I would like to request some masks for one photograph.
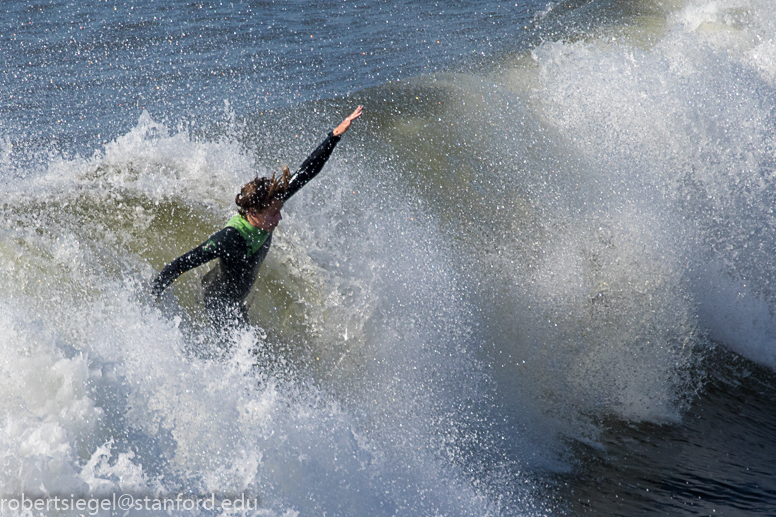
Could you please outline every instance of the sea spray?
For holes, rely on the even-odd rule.
[[[204,203],[196,202],[184,178],[208,174],[211,181],[240,184],[197,157],[225,153],[233,163],[245,163],[231,142],[201,144],[180,133],[171,135],[144,113],[134,131],[87,160],[53,159],[50,171],[27,180],[35,189],[16,188],[3,206],[7,224],[2,258],[5,269],[16,274],[4,276],[2,291],[18,294],[19,314],[35,314],[35,320],[16,318],[22,345],[27,326],[41,325],[49,355],[70,354],[75,362],[63,379],[81,391],[62,402],[90,415],[75,417],[76,432],[52,432],[60,452],[8,450],[23,478],[5,492],[100,494],[122,491],[137,495],[191,491],[197,493],[244,494],[259,498],[267,511],[371,513],[412,511],[480,515],[495,511],[484,490],[457,465],[467,423],[460,413],[482,394],[482,376],[470,348],[471,316],[434,229],[417,207],[409,209],[402,199],[382,198],[380,211],[367,212],[373,202],[363,194],[387,191],[361,172],[355,175],[344,162],[335,160],[320,186],[334,196],[300,195],[298,205],[289,204],[287,221],[278,230],[278,245],[262,271],[269,287],[257,287],[262,300],[253,306],[252,317],[260,324],[278,324],[268,333],[259,327],[233,335],[228,354],[206,352],[217,345],[197,321],[199,298],[196,274],[157,303],[144,292],[159,255],[172,256],[216,229],[222,210],[218,193],[228,188],[209,189]],[[275,321],[276,308],[290,300],[298,325],[288,328],[286,316]],[[30,453],[41,457],[40,474],[28,474],[25,461]],[[37,216],[44,205],[58,217],[56,230]],[[41,389],[28,379],[21,388],[33,395]],[[366,214],[353,227],[352,210]],[[13,409],[6,418],[9,426],[19,417]],[[161,190],[151,176],[170,187]]]

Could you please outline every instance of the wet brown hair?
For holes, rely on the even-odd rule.
[[[291,176],[288,166],[284,165],[282,168],[282,176],[278,179],[273,172],[272,178],[263,177],[261,178],[257,177],[253,180],[243,186],[235,198],[235,202],[239,207],[238,212],[245,217],[249,209],[254,208],[260,211],[265,209],[270,206],[273,200],[279,199],[281,195],[285,193],[288,188]]]

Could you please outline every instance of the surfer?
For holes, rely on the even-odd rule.
[[[363,106],[358,106],[355,111],[343,120],[312,153],[293,176],[285,165],[281,177],[257,177],[243,186],[235,199],[239,213],[228,220],[225,227],[211,236],[197,247],[168,264],[154,279],[151,288],[152,294],[158,298],[164,290],[184,272],[218,258],[218,264],[202,278],[205,310],[214,327],[248,325],[246,298],[250,292],[257,277],[259,269],[271,246],[272,233],[282,219],[281,210],[285,202],[320,172],[342,135],[349,129],[352,122],[362,115]]]

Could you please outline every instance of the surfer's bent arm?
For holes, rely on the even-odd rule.
[[[282,196],[281,200],[285,202],[320,172],[343,134],[348,130],[352,122],[362,114],[363,107],[359,106],[356,110],[334,129],[327,137],[311,154],[302,164],[290,182],[288,188]]]
[[[166,266],[156,277],[153,282],[151,288],[152,295],[159,297],[165,289],[183,273],[208,262],[220,256],[219,249],[223,247],[219,245],[219,238],[220,231],[194,249],[179,257]]]

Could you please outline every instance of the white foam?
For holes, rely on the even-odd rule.
[[[732,52],[748,65],[756,68],[764,79],[773,85],[776,77],[776,65],[774,61],[774,35],[776,35],[776,21],[768,14],[772,7],[769,3],[755,0],[739,0],[732,2],[709,1],[705,2],[692,2],[669,17],[669,22],[678,26],[685,32],[693,34],[702,42]]]
[[[93,431],[102,412],[89,397],[87,385],[91,376],[87,359],[81,354],[68,358],[57,347],[58,336],[45,329],[43,325],[6,301],[0,311],[0,338],[4,352],[0,382],[0,410],[3,414],[1,440],[3,451],[2,474],[0,474],[0,492],[4,494],[21,493],[44,495],[50,493],[84,489],[78,476],[78,447],[83,437]]]
[[[768,2],[735,2],[694,2],[669,15],[664,27],[645,38],[641,32],[631,41],[626,30],[615,28],[581,42],[546,42],[533,51],[535,70],[525,66],[498,76],[509,84],[488,84],[489,100],[480,116],[494,126],[485,156],[517,187],[488,194],[516,198],[513,219],[498,227],[497,242],[484,244],[470,263],[477,281],[493,292],[493,365],[493,372],[527,443],[535,443],[539,456],[563,449],[555,438],[566,435],[595,445],[600,418],[612,415],[629,421],[678,422],[702,385],[701,362],[709,337],[762,364],[774,367],[773,258],[769,252],[776,243],[773,223],[773,76],[769,70],[770,50],[776,31]],[[488,170],[477,181],[498,183]],[[710,262],[717,265],[701,276]],[[563,469],[550,461],[538,463]]]
[[[692,2],[669,17],[667,34],[650,50],[635,46],[589,43],[547,43],[534,53],[540,68],[541,88],[536,94],[547,120],[583,156],[583,183],[598,186],[602,194],[586,200],[599,206],[585,215],[613,222],[621,238],[643,245],[650,241],[660,248],[658,264],[669,272],[662,296],[671,301],[670,289],[688,292],[667,305],[687,317],[688,329],[700,323],[700,330],[746,356],[773,366],[771,301],[766,301],[772,261],[764,251],[774,242],[770,225],[773,133],[771,119],[771,48],[776,32],[769,2],[743,1],[735,2]],[[690,280],[708,259],[723,265],[701,283]],[[748,284],[749,295],[722,286]],[[632,206],[639,210],[638,218],[624,219],[623,214],[633,213]],[[628,246],[615,253],[628,254]]]
[[[451,276],[445,251],[427,224],[407,223],[402,199],[390,199],[353,227],[344,210],[371,210],[372,199],[352,197],[352,172],[335,158],[328,166],[338,180],[316,179],[328,193],[322,200],[302,192],[290,206],[264,274],[282,273],[293,296],[306,299],[307,347],[316,352],[336,352],[331,382],[316,383],[269,353],[260,331],[235,335],[235,351],[225,362],[202,359],[190,350],[212,344],[158,306],[140,301],[136,274],[148,272],[128,250],[144,236],[154,209],[128,209],[120,228],[112,228],[101,218],[121,201],[115,197],[135,195],[162,202],[172,191],[180,204],[204,204],[219,215],[249,161],[232,142],[196,142],[184,133],[172,135],[144,114],[131,132],[88,159],[53,159],[45,173],[16,185],[5,206],[10,221],[23,220],[27,226],[6,226],[0,242],[0,266],[9,273],[0,282],[0,292],[17,293],[19,309],[8,321],[7,348],[23,350],[32,340],[40,350],[17,363],[6,393],[3,442],[7,448],[3,493],[105,495],[124,490],[138,495],[177,492],[247,494],[260,497],[264,511],[313,513],[487,515],[496,504],[450,459],[456,450],[456,417],[449,409],[476,395],[479,381],[467,343],[469,313]],[[59,205],[57,231],[35,219],[30,208],[51,202]],[[361,238],[350,242],[348,231],[333,232],[330,225],[347,225]],[[19,409],[15,398],[22,397],[34,412]],[[429,384],[431,372],[442,372],[437,383]],[[368,180],[357,172],[360,187],[368,186]],[[44,383],[31,373],[45,370]],[[444,417],[444,427],[433,425]]]

